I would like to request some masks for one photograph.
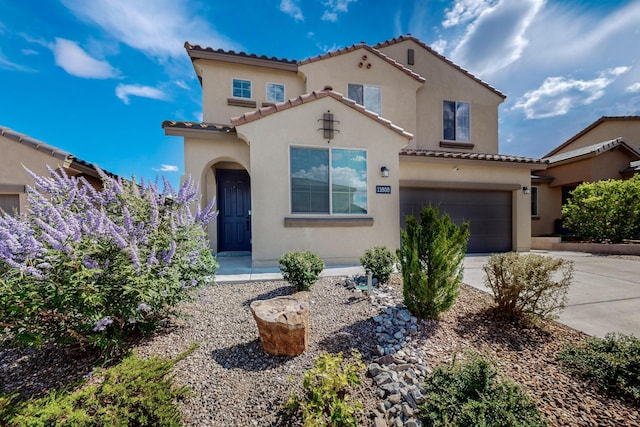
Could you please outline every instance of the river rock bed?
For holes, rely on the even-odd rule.
[[[310,290],[310,339],[308,351],[297,357],[272,357],[263,351],[259,342],[257,328],[249,309],[251,301],[290,294],[294,291],[286,282],[277,281],[211,285],[201,290],[197,300],[181,305],[183,317],[174,319],[168,327],[138,345],[136,351],[142,356],[175,357],[196,341],[200,347],[175,367],[176,382],[189,385],[195,395],[180,405],[187,426],[271,426],[294,425],[281,408],[292,390],[300,393],[303,373],[313,367],[313,362],[321,352],[343,352],[347,360],[353,347],[360,351],[368,372],[363,374],[363,385],[353,397],[365,406],[358,425],[367,426],[420,426],[418,406],[425,399],[421,382],[435,367],[461,357],[467,349],[477,351],[492,358],[500,373],[519,382],[534,399],[552,426],[603,425],[640,426],[638,405],[599,393],[592,385],[573,378],[560,369],[554,357],[564,342],[579,342],[585,335],[555,322],[546,322],[539,328],[524,328],[506,321],[495,320],[486,310],[493,304],[487,293],[463,285],[456,304],[437,321],[422,321],[412,316],[402,304],[401,277],[395,274],[388,285],[381,286],[369,296],[361,289],[350,289],[345,277],[321,278]],[[91,371],[83,359],[64,360],[64,352],[55,356],[0,349],[0,386],[5,392],[16,390],[25,392],[51,389],[52,372],[76,378]],[[70,373],[65,374],[64,363],[71,365]],[[46,365],[49,359],[56,367]]]

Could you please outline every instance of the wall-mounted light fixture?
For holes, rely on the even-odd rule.
[[[322,127],[317,130],[323,130],[323,135],[326,140],[328,144],[334,137],[334,132],[339,132],[339,130],[335,129],[334,126],[335,123],[341,123],[338,121],[333,119],[333,114],[329,110],[325,113],[323,113],[323,118],[317,120],[322,122]]]
[[[526,194],[530,194],[531,192],[531,188],[529,187],[524,186],[522,189],[523,193]]]
[[[389,169],[385,166],[384,165],[380,168],[381,176],[384,178],[389,177]]]

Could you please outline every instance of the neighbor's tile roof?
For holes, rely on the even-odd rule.
[[[636,154],[640,159],[640,152],[628,144],[621,138],[617,138],[615,139],[601,142],[580,148],[556,155],[543,158],[551,164],[573,159],[590,154],[598,155],[602,153],[610,150],[616,147],[622,146],[631,152]]]
[[[545,155],[545,157],[550,157],[587,133],[604,122],[611,121],[640,121],[640,116],[602,116],[591,124]]]
[[[409,40],[411,40],[431,53],[441,60],[448,64],[495,93],[504,99],[507,96],[489,84],[485,82],[460,66],[456,64],[444,56],[437,52],[420,40],[410,35],[404,35],[385,41],[381,42],[373,46],[374,49],[378,49]]]
[[[323,98],[330,97],[336,100],[385,126],[408,139],[412,139],[413,135],[386,119],[358,104],[354,101],[345,97],[341,94],[330,90],[325,90],[321,91],[317,91],[297,97],[281,103],[276,103],[275,105],[261,108],[257,110],[231,119],[231,124],[235,126],[241,125],[255,121],[284,110],[288,109]]]
[[[304,65],[339,56],[360,49],[364,49],[380,58],[411,77],[423,83],[427,80],[424,77],[410,69],[378,50],[364,43],[359,43],[351,46],[333,51],[320,55],[300,61],[298,65]]]
[[[545,160],[538,159],[527,157],[499,154],[493,154],[473,152],[459,152],[425,149],[411,149],[407,148],[400,151],[400,156],[411,156],[450,159],[473,160],[492,161],[514,163],[541,164],[546,164]]]

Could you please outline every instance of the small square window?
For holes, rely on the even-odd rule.
[[[348,84],[348,97],[357,103],[364,106],[367,109],[380,115],[381,113],[381,91],[380,87],[357,84]]]
[[[233,79],[233,97],[251,99],[251,81],[237,79]]]
[[[267,83],[266,90],[266,98],[267,102],[284,102],[285,98],[285,88],[283,84]]]
[[[16,215],[20,213],[20,200],[18,194],[0,194],[0,212],[4,212],[11,215]]]

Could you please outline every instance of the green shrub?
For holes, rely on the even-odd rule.
[[[413,215],[406,218],[406,229],[401,231],[402,245],[397,251],[397,256],[400,263],[403,279],[403,290],[404,302],[411,312],[419,317],[437,318],[440,313],[450,308],[457,297],[463,272],[462,263],[465,255],[469,234],[469,223],[465,222],[459,226],[453,223],[447,214],[440,216],[436,207],[423,208],[419,224]]]
[[[285,406],[289,411],[291,415],[301,415],[304,427],[334,426],[356,427],[358,423],[357,414],[363,411],[361,403],[356,401],[351,403],[350,393],[352,388],[361,384],[359,374],[365,367],[361,360],[361,355],[357,350],[353,350],[354,361],[343,363],[343,356],[341,352],[334,356],[327,353],[321,353],[314,363],[314,368],[304,373],[303,387],[306,393],[302,396],[298,396],[295,392],[291,394]]]
[[[626,239],[640,239],[640,187],[640,175],[636,175],[628,180],[605,180],[592,183],[583,183],[571,192],[569,200],[562,208],[563,220],[563,226],[581,238],[599,241],[618,243]]]
[[[279,259],[280,269],[284,279],[292,285],[299,291],[304,291],[309,290],[311,286],[316,282],[320,274],[323,270],[325,266],[324,262],[315,254],[309,251],[301,251],[299,252],[287,252]]]
[[[611,333],[606,335],[604,339],[591,337],[586,339],[584,343],[577,345],[567,344],[558,355],[561,365],[577,376],[591,380],[602,390],[625,397],[629,397],[640,403],[640,339],[631,335],[615,334]]]
[[[426,392],[425,404],[420,407],[419,415],[424,425],[433,426],[505,427],[526,426],[546,426],[546,421],[539,413],[534,403],[521,389],[517,384],[510,380],[499,381],[496,371],[488,361],[476,355],[472,355],[468,362],[461,364],[455,363],[447,366],[439,366],[428,376],[425,384]]]
[[[360,263],[364,269],[371,272],[373,277],[377,279],[379,283],[383,284],[388,282],[393,270],[394,263],[396,259],[392,252],[384,246],[378,246],[367,250],[366,250],[364,254],[360,259]]]
[[[112,349],[120,347],[124,339],[134,333],[148,331],[169,314],[172,308],[187,297],[189,288],[202,284],[206,275],[214,274],[218,265],[212,257],[202,226],[216,216],[211,205],[196,215],[191,214],[191,205],[197,202],[197,187],[188,179],[176,193],[166,181],[161,193],[154,184],[137,183],[102,175],[104,189],[98,192],[84,178],[68,177],[63,170],[55,171],[49,168],[51,178],[40,177],[30,172],[36,183],[36,188],[28,187],[29,213],[19,218],[0,213],[0,325],[15,344],[39,345],[46,340],[53,339],[59,342],[71,341]]]
[[[129,356],[116,366],[94,374],[102,379],[95,384],[89,385],[74,392],[53,392],[45,397],[28,401],[17,405],[5,420],[9,427],[33,426],[182,426],[181,417],[177,407],[177,402],[190,395],[187,386],[173,386],[173,377],[170,373],[175,364],[192,352],[198,346],[193,346],[173,360],[165,360],[154,358],[143,360],[135,356]]]
[[[573,277],[573,262],[561,259],[556,259],[535,254],[522,255],[517,252],[498,254],[492,254],[488,262],[483,268],[486,274],[484,282],[493,292],[498,314],[508,317],[525,317],[529,316],[552,317],[565,307],[568,288]],[[554,276],[560,271],[560,280],[555,281]]]

